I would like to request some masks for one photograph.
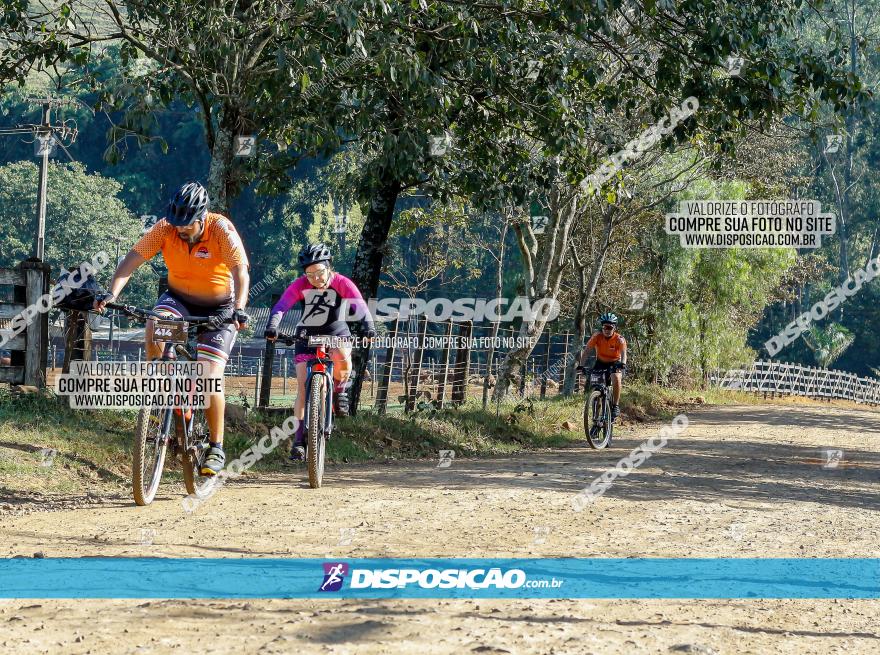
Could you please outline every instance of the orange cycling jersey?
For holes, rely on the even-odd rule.
[[[620,334],[615,332],[611,337],[606,337],[600,333],[595,334],[587,341],[586,348],[595,348],[597,359],[603,362],[615,362],[621,360],[623,351],[626,347],[626,341]]]
[[[179,236],[176,229],[163,218],[134,245],[133,250],[148,261],[161,250],[168,270],[168,283],[170,291],[193,303],[208,305],[232,299],[233,281],[231,269],[238,265],[250,266],[241,240],[231,221],[219,214],[208,213],[204,223],[204,229],[200,240],[191,246],[188,242]]]

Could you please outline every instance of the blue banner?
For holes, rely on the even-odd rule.
[[[880,559],[690,559],[637,558],[577,559],[398,559],[394,558],[282,559],[49,558],[0,560],[0,598],[406,598],[666,598],[670,599],[799,598],[880,598]]]

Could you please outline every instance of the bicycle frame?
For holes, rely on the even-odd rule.
[[[163,354],[160,361],[173,361],[177,357],[172,357],[172,353],[176,353],[182,355],[188,360],[193,361],[194,359],[186,347],[180,344],[166,343],[164,347]],[[184,442],[179,444],[182,450],[186,449],[186,440],[192,431],[195,412],[191,412],[190,416],[188,421],[184,419],[183,408],[171,408],[174,410],[180,410],[182,424],[184,428],[183,435]],[[170,434],[172,422],[172,417],[177,413],[174,411],[169,411],[165,413],[162,429],[162,437],[170,442],[171,438]]]
[[[596,371],[591,371],[588,383],[589,390],[595,389],[603,393],[603,395],[607,395],[608,391],[611,386],[611,369],[607,368],[602,371],[594,372]],[[592,381],[592,377],[594,373],[599,373],[603,374],[603,382],[595,384]]]

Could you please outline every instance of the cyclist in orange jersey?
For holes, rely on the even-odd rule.
[[[198,333],[197,360],[205,363],[205,376],[221,379],[238,330],[244,327],[249,318],[245,311],[249,286],[248,259],[241,240],[231,221],[222,215],[208,212],[208,193],[197,181],[182,186],[169,203],[166,217],[158,222],[136,243],[117,267],[110,285],[109,294],[95,303],[94,308],[101,311],[120,294],[135,270],[161,251],[168,270],[168,290],[160,298],[154,309],[159,313],[178,318],[190,316],[214,316],[214,327]],[[210,447],[200,473],[207,476],[217,475],[226,463],[223,446],[225,399],[222,393],[212,394],[205,412],[210,431]],[[154,339],[155,321],[147,321],[145,334],[147,356],[151,361],[162,356],[164,344]]]
[[[596,360],[592,370],[597,371],[611,370],[612,386],[612,421],[620,415],[619,402],[622,385],[623,372],[626,368],[627,354],[627,343],[623,336],[616,331],[618,316],[612,312],[606,312],[600,316],[601,331],[593,334],[579,354],[577,370],[585,372],[584,366],[590,349],[595,350]]]

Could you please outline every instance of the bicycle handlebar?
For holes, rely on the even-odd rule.
[[[290,335],[281,333],[277,333],[276,340],[283,343],[288,346],[292,346],[298,341],[307,341],[307,339],[302,339],[294,335]]]
[[[207,324],[211,321],[213,317],[201,316],[191,316],[184,318],[169,316],[150,310],[139,308],[135,306],[116,303],[107,303],[105,307],[119,311],[136,319],[145,320],[152,318],[177,322],[185,322],[191,325],[200,325]],[[232,323],[232,319],[228,319],[222,323]]]
[[[283,343],[288,346],[291,346],[297,343],[301,343],[309,346],[309,337],[301,337],[294,335],[278,333],[276,337],[276,340]],[[341,342],[347,341],[353,343],[355,339],[353,336],[343,336],[327,335],[328,338],[337,339]]]

